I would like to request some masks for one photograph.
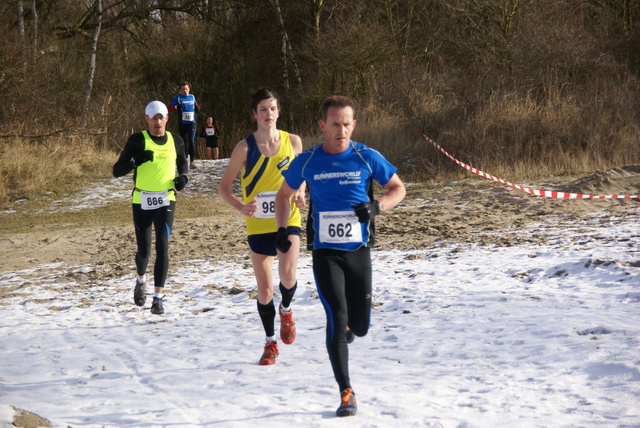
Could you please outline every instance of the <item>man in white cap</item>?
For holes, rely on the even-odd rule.
[[[181,191],[187,183],[188,161],[185,152],[184,142],[182,138],[167,131],[168,110],[165,104],[159,101],[152,101],[145,108],[145,119],[149,129],[131,135],[113,168],[113,175],[120,178],[133,170],[134,188],[132,194],[132,207],[137,247],[135,258],[137,276],[134,291],[134,303],[138,306],[144,306],[146,299],[147,268],[151,252],[152,234],[152,227],[155,228],[156,244],[156,257],[153,274],[155,288],[151,309],[151,313],[160,315],[164,313],[163,302],[165,281],[167,276],[169,263],[168,248],[174,217],[177,191]]]

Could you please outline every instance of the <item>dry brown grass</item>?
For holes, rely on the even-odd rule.
[[[7,138],[0,149],[0,169],[2,173],[2,181],[0,185],[0,206],[5,206],[11,202],[22,199],[32,200],[38,197],[50,194],[60,196],[78,189],[88,184],[95,178],[110,176],[115,157],[113,151],[102,148],[90,137],[83,139],[64,137],[51,137],[41,141],[19,138]]]
[[[461,178],[469,174],[446,157],[421,137],[415,128],[420,128],[453,156],[472,167],[513,182],[553,176],[578,175],[627,165],[640,163],[640,128],[637,123],[638,114],[630,100],[637,89],[638,82],[631,79],[624,84],[602,88],[599,95],[581,93],[577,90],[560,86],[548,86],[543,95],[519,89],[494,91],[484,99],[480,92],[470,95],[474,100],[463,103],[458,96],[444,96],[436,88],[424,93],[414,92],[402,108],[372,103],[357,110],[358,125],[353,138],[378,150],[399,168],[403,179],[414,181],[432,181]],[[42,139],[5,138],[0,149],[0,168],[2,175],[0,186],[0,206],[5,207],[13,201],[24,199],[32,201],[47,195],[62,196],[88,184],[94,179],[109,177],[120,147],[115,144],[108,146],[98,137],[81,138],[65,136]],[[300,133],[306,147],[322,142],[322,135],[315,124],[310,123],[307,132]]]
[[[611,168],[640,163],[640,128],[633,98],[639,87],[636,79],[631,78],[623,84],[601,88],[601,92],[582,93],[579,88],[550,85],[542,93],[516,88],[501,88],[484,97],[480,89],[470,90],[466,102],[455,96],[445,96],[437,91],[420,94],[414,92],[407,106],[401,109],[395,106],[384,111],[378,107],[365,107],[359,117],[359,123],[354,138],[379,150],[401,168],[405,174],[415,179],[427,180],[459,177],[464,171],[423,139],[414,129],[420,128],[453,156],[471,166],[511,181],[561,175],[577,175]],[[416,116],[410,120],[407,110]]]

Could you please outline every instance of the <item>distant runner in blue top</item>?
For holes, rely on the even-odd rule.
[[[309,189],[311,202],[307,222],[307,244],[312,251],[313,270],[318,292],[327,316],[326,344],[334,375],[341,393],[341,403],[336,412],[338,416],[352,416],[357,410],[355,395],[351,387],[348,366],[348,344],[357,336],[364,336],[368,333],[371,309],[372,275],[370,248],[373,244],[374,225],[373,220],[376,215],[399,204],[406,194],[404,185],[396,173],[397,169],[378,152],[365,145],[352,141],[351,136],[356,124],[353,101],[348,97],[332,96],[323,101],[320,128],[324,134],[324,141],[297,156],[282,174],[285,179],[276,196],[275,207],[278,230],[276,244],[279,251],[286,252],[291,245],[285,230],[291,206],[290,198],[305,181]],[[388,190],[377,201],[373,197],[373,179]]]
[[[196,131],[196,116],[200,108],[194,95],[190,93],[191,88],[189,82],[185,81],[180,83],[180,93],[171,100],[169,107],[169,112],[178,111],[178,119],[179,133],[185,143],[187,154],[190,159],[190,168],[196,168],[194,163],[196,151],[195,139]]]

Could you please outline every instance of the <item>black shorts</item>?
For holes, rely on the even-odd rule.
[[[216,136],[206,138],[206,147],[213,148],[217,148],[218,146],[218,142],[219,138],[216,134]]]
[[[277,232],[272,233],[249,235],[248,237],[248,241],[250,248],[254,253],[270,256],[276,256],[277,254],[275,242]],[[288,235],[295,235],[300,236],[301,228],[296,226],[288,226],[287,229]]]

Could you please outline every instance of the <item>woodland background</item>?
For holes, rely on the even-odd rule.
[[[580,173],[640,162],[640,0],[109,0],[1,0],[0,5],[0,99],[0,205],[46,193],[63,194],[92,177],[106,177],[129,134],[144,128],[143,111],[146,102],[157,98],[167,103],[178,91],[178,82],[188,80],[201,107],[198,128],[210,114],[222,129],[222,156],[228,156],[236,142],[255,129],[248,106],[250,93],[263,85],[279,92],[284,105],[278,127],[301,135],[307,147],[320,141],[317,124],[320,102],[330,94],[350,95],[358,102],[356,139],[378,149],[397,165],[406,179],[439,179],[465,173],[415,133],[417,127],[465,163],[508,179]]]

